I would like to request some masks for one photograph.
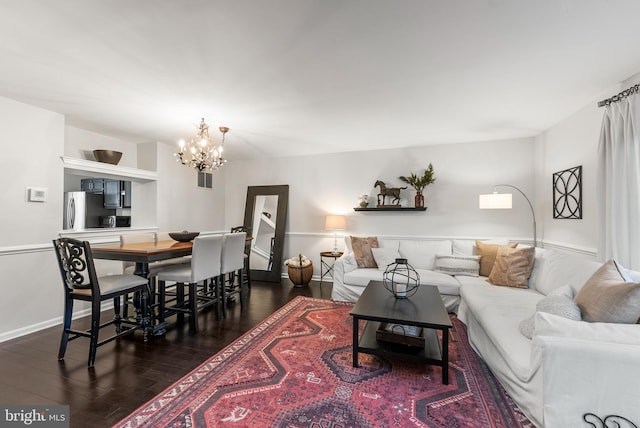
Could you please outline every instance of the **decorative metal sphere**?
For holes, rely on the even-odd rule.
[[[405,299],[416,293],[418,288],[420,285],[420,279],[419,275],[413,267],[407,263],[407,259],[403,258],[397,258],[394,263],[389,264],[386,269],[383,276],[383,281],[385,288],[391,292],[397,299]]]

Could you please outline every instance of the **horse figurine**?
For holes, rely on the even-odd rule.
[[[391,198],[391,205],[400,205],[400,191],[408,188],[406,187],[387,188],[384,182],[377,180],[374,185],[374,187],[379,186],[380,188],[380,193],[378,193],[377,198],[378,205],[384,205],[385,199],[387,197]],[[382,204],[381,201],[381,196],[382,198]]]

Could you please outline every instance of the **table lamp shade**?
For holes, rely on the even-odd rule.
[[[325,230],[346,230],[346,219],[344,215],[327,215],[325,222]]]
[[[508,193],[492,193],[490,194],[479,194],[479,209],[512,209],[512,194]]]

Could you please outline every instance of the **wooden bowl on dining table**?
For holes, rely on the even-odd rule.
[[[169,232],[169,236],[174,240],[181,242],[189,242],[191,241],[201,233],[199,232],[193,232],[184,231],[180,232]]]

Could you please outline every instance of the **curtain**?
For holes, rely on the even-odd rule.
[[[598,210],[598,256],[600,260],[617,259],[624,267],[640,271],[640,95],[636,94],[607,106],[604,114],[598,151],[596,195]]]

